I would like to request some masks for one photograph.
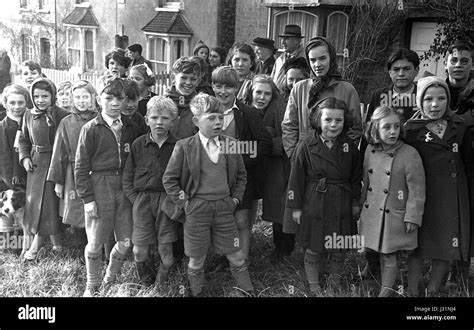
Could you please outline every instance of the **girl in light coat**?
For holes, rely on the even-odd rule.
[[[398,273],[397,254],[402,251],[410,251],[415,249],[418,244],[417,236],[418,230],[422,223],[425,197],[425,175],[421,158],[416,149],[406,144],[400,140],[400,132],[401,128],[400,117],[394,109],[383,106],[376,109],[365,133],[367,140],[370,144],[365,153],[363,175],[364,182],[361,199],[363,204],[360,221],[360,234],[363,238],[364,248],[380,253],[382,281],[382,288],[378,297],[390,296]]]

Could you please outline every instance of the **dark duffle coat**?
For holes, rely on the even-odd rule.
[[[407,234],[405,223],[409,222],[421,226],[425,199],[425,175],[422,161],[420,156],[414,148],[400,141],[386,151],[379,146],[369,145],[365,153],[363,173],[363,187],[361,199],[363,203],[360,219],[359,231],[364,243],[364,247],[386,254],[404,250],[414,250],[418,245],[418,230]]]
[[[22,165],[19,162],[18,152],[14,148],[14,144],[15,138],[20,127],[19,123],[6,116],[0,123],[0,186],[2,180],[8,189],[11,189],[15,186],[24,188],[26,184],[26,172]]]
[[[418,242],[419,246],[417,250],[421,257],[445,260],[467,260],[470,240],[470,226],[468,177],[467,173],[471,174],[473,170],[471,140],[463,120],[458,115],[448,114],[444,117],[447,121],[447,127],[442,140],[425,127],[427,121],[419,120],[409,120],[405,125],[406,143],[416,148],[422,159],[425,170],[426,180],[426,198],[423,219],[423,225],[419,231]]]
[[[52,158],[47,178],[50,181],[64,186],[63,198],[60,202],[62,214],[60,214],[63,218],[63,223],[83,228],[85,226],[84,205],[76,190],[74,173],[75,163],[75,156],[78,144],[79,137],[81,129],[89,120],[95,117],[98,114],[94,112],[88,112],[84,114],[73,113],[64,118],[59,124],[54,142]]]
[[[285,213],[285,209],[287,193],[287,187],[291,168],[290,161],[283,148],[281,123],[283,119],[286,107],[281,99],[277,98],[269,104],[263,117],[263,121],[266,128],[269,132],[272,138],[273,145],[271,154],[265,157],[264,162],[263,208],[262,220],[283,224],[283,218]]]
[[[44,236],[56,234],[59,230],[59,204],[58,199],[54,191],[54,183],[45,180],[48,172],[52,155],[53,145],[57,126],[63,118],[69,114],[69,112],[54,105],[51,109],[51,119],[48,126],[46,114],[35,114],[35,109],[25,112],[23,122],[22,133],[19,140],[19,152],[20,162],[25,158],[30,157],[35,171],[27,173],[25,218],[25,226],[28,233]],[[55,94],[52,99],[55,100]]]
[[[352,217],[352,206],[354,201],[357,205],[361,194],[362,169],[359,153],[355,144],[347,135],[341,133],[330,150],[323,142],[319,135],[315,134],[308,137],[298,146],[291,171],[288,190],[287,206],[292,209],[302,209],[302,214],[297,231],[297,240],[304,249],[309,249],[314,252],[325,252],[325,237],[335,235],[352,235],[356,233],[356,222]]]

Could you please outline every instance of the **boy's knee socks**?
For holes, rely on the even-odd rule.
[[[188,278],[192,295],[192,296],[196,297],[199,296],[202,292],[204,281],[204,270],[203,268],[197,269],[193,269],[188,267],[187,274],[188,272]]]
[[[242,264],[244,265],[238,266],[231,265],[230,268],[231,273],[236,281],[238,287],[247,292],[253,292],[254,290],[249,274],[247,265],[246,263]]]
[[[120,274],[122,266],[124,262],[127,258],[127,255],[124,255],[119,252],[116,246],[112,249],[112,250],[110,259],[104,280],[106,283],[110,283],[115,281],[117,275]]]
[[[101,252],[95,253],[90,252],[85,249],[86,272],[87,280],[87,286],[96,287],[100,286],[102,280],[101,277],[102,263],[102,259]]]
[[[162,263],[164,262],[161,262],[158,271],[157,280],[159,284],[160,284],[168,280],[169,276],[170,270],[173,264],[167,266]]]
[[[319,254],[317,254],[306,251],[304,257],[304,266],[308,283],[310,287],[310,292],[315,292],[320,291],[319,270],[319,264],[320,258]]]

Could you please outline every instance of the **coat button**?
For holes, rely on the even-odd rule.
[[[390,171],[386,171],[386,174],[389,175],[390,175]]]
[[[370,191],[372,191],[372,187],[368,187],[368,191],[372,192]]]
[[[452,159],[448,162],[451,164],[455,164],[455,160]]]
[[[373,173],[373,169],[369,169],[368,172],[368,173],[372,174]]]
[[[364,207],[369,208],[369,205],[367,204],[364,205],[366,206]]]
[[[390,210],[388,209],[385,210],[386,213],[390,213]]]
[[[383,211],[383,209],[381,208],[378,209],[381,211]]]
[[[393,153],[389,153],[388,155],[393,158],[394,156],[394,154]]]
[[[458,177],[457,176],[457,174],[453,172],[452,174],[451,172],[451,177],[454,178]]]
[[[387,194],[388,193],[388,189],[384,189],[384,193]]]

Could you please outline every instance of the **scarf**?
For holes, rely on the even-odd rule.
[[[36,120],[44,116],[46,117],[46,122],[49,127],[55,126],[56,124],[56,122],[52,113],[53,111],[53,107],[51,106],[49,107],[48,107],[46,111],[42,111],[36,108],[33,108],[31,111],[34,120]]]
[[[329,73],[322,77],[316,77],[313,72],[311,75],[312,82],[309,93],[308,104],[308,109],[311,109],[317,102],[321,93],[326,90],[329,84],[332,79],[337,80],[341,80],[342,78],[340,74],[336,73],[329,74]]]
[[[167,97],[171,98],[178,108],[178,115],[181,116],[182,112],[187,109],[189,109],[189,104],[192,99],[196,94],[195,92],[188,96],[183,95],[177,91],[175,86],[172,86],[170,89],[165,92],[164,96]]]

